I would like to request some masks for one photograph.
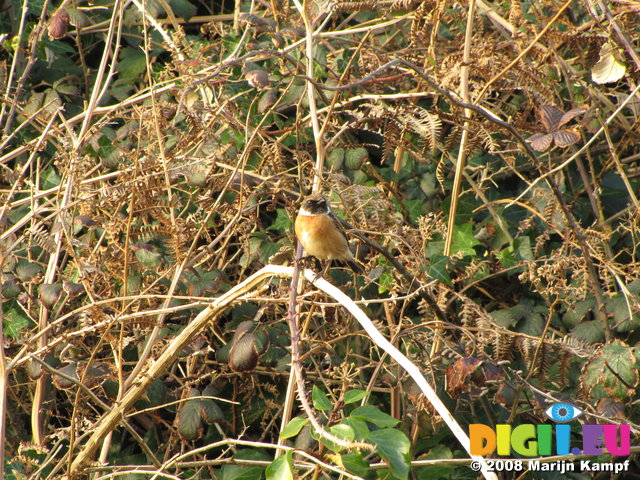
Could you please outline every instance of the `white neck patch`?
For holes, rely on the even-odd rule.
[[[300,212],[299,210],[298,215],[301,215],[307,217],[314,217],[318,215],[325,215],[330,212],[327,210],[326,212],[318,213],[312,213],[308,210],[305,210],[304,207],[300,207]]]
[[[319,215],[310,212],[302,207],[301,207],[299,211],[299,215],[306,216],[314,216]]]

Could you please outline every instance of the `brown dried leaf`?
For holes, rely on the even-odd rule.
[[[53,14],[50,20],[48,30],[48,34],[51,39],[56,39],[64,37],[67,33],[69,21],[69,17],[66,11],[58,11]]]
[[[550,134],[544,134],[538,133],[533,135],[527,139],[531,144],[532,148],[537,151],[540,152],[547,150],[551,144],[553,140],[553,136]]]
[[[544,126],[547,133],[549,133],[557,129],[562,118],[564,114],[561,110],[551,105],[542,105],[538,111],[538,115],[539,119]]]
[[[588,105],[584,105],[579,107],[574,108],[563,114],[556,129],[562,126],[578,115],[582,114],[588,110]]]
[[[550,134],[553,138],[556,145],[560,147],[565,147],[574,144],[580,140],[580,136],[577,130],[573,129],[569,130],[562,130],[554,132]]]

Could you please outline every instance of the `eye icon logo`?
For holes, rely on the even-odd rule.
[[[567,403],[561,402],[552,405],[545,410],[545,415],[550,419],[555,422],[560,423],[564,423],[569,422],[579,417],[584,413],[581,409],[574,405]]]
[[[572,455],[598,456],[606,453],[618,457],[631,455],[631,424],[592,424],[580,422],[579,426],[568,423],[587,413],[572,403],[559,402],[545,406],[544,413],[555,425],[549,422],[536,424],[521,423],[515,426],[508,424],[497,424],[493,426],[482,424],[469,424],[470,454],[479,456],[492,455],[495,451],[498,456],[513,457],[514,453],[523,457],[529,457],[557,455],[561,456]],[[572,445],[572,427],[576,430],[581,443]],[[573,460],[558,460],[561,465],[573,465]],[[560,475],[572,469],[563,467]],[[541,471],[560,470],[536,468]],[[533,471],[531,467],[534,463],[529,463],[529,469]],[[582,468],[586,468],[581,462]]]

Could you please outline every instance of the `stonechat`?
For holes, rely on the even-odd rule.
[[[321,260],[336,260],[346,263],[355,273],[363,273],[363,268],[355,259],[350,249],[347,237],[336,215],[332,212],[328,201],[323,195],[314,194],[304,198],[301,207],[295,220],[295,234],[307,253]]]

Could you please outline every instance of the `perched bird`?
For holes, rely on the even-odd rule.
[[[347,237],[337,217],[331,210],[328,200],[323,195],[315,194],[304,198],[300,209],[295,221],[295,234],[307,253],[321,260],[336,260],[344,262],[356,273],[363,273],[363,268],[355,259],[350,249]]]

